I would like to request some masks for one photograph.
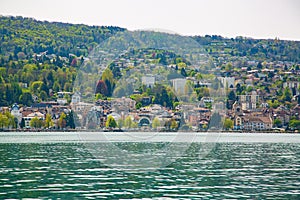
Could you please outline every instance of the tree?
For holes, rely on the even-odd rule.
[[[25,126],[25,122],[24,118],[22,118],[20,124],[20,128],[24,128]]]
[[[234,101],[236,100],[236,96],[233,90],[231,91],[230,91],[228,95],[228,99]]]
[[[41,100],[44,101],[46,101],[48,97],[47,93],[46,92],[42,90],[39,95]]]
[[[24,105],[29,106],[31,106],[33,102],[32,96],[30,92],[24,92],[19,98],[19,102]]]
[[[291,102],[292,96],[290,89],[287,87],[284,89],[283,98],[283,100],[289,102]]]
[[[281,127],[282,125],[282,121],[280,119],[276,118],[273,122],[274,126],[277,127]]]
[[[274,100],[273,102],[270,100],[269,100],[266,102],[270,105],[269,106],[275,109],[279,107],[280,106],[280,102],[278,100]]]
[[[68,82],[66,82],[64,86],[64,91],[68,91],[71,92],[72,90],[72,84]]]
[[[237,94],[241,95],[239,94],[241,94],[243,90],[239,82],[236,86],[236,90]]]
[[[32,81],[31,87],[31,91],[36,94],[39,93],[40,90],[42,85],[43,85],[43,82],[41,81],[34,81],[33,83]]]
[[[106,84],[103,80],[99,80],[96,86],[95,94],[99,94],[98,93],[104,96],[108,96],[108,89]]]
[[[168,93],[165,87],[166,86],[164,86],[160,84],[156,84],[153,89],[154,95],[153,103],[161,105],[165,107],[167,107],[172,108],[173,104],[173,102]]]
[[[262,63],[260,62],[258,62],[257,67],[257,69],[262,69],[263,67]]]
[[[41,85],[40,89],[41,93],[43,90],[46,94],[47,96],[49,93],[49,89],[46,83],[46,81],[44,78],[42,85]]]
[[[182,62],[179,62],[177,65],[179,69],[186,68],[187,64],[186,66],[186,63]]]
[[[228,118],[226,118],[224,122],[224,127],[226,130],[233,129],[233,127],[234,123],[233,120],[232,120]]]
[[[117,125],[120,130],[122,128],[124,124],[124,121],[121,117],[119,120],[118,118]]]
[[[155,117],[152,122],[152,128],[156,129],[160,126],[160,122],[158,118],[156,117]]]
[[[95,99],[96,101],[100,99],[103,99],[103,95],[99,93],[98,92],[95,96]]]
[[[62,129],[66,127],[66,115],[63,111],[60,115],[58,122],[58,126],[61,130]]]
[[[136,109],[140,109],[142,107],[142,103],[141,102],[137,102],[136,105]]]
[[[300,127],[300,120],[295,119],[291,119],[289,122],[289,127],[293,129],[298,129],[299,131]]]
[[[209,97],[210,95],[210,93],[209,88],[205,87],[199,87],[201,88],[196,88],[195,91],[196,91],[198,100],[201,100],[202,97]]]
[[[231,64],[230,62],[226,64],[225,69],[226,72],[231,72],[233,68],[232,62]]]
[[[133,122],[131,116],[128,116],[125,118],[124,125],[126,128],[132,128]]]
[[[13,103],[18,102],[19,98],[22,93],[22,90],[18,83],[14,82],[12,83],[11,84],[10,89],[11,99],[6,99],[9,101],[7,102]]]
[[[106,127],[109,128],[116,128],[117,126],[117,124],[113,116],[109,115],[106,122]]]
[[[58,92],[60,91],[61,87],[58,81],[55,81],[53,85],[53,91]]]
[[[170,126],[171,130],[177,130],[178,128],[178,124],[175,119],[172,119],[171,121],[171,125]]]
[[[103,95],[110,96],[111,96],[113,92],[113,90],[115,86],[115,82],[113,72],[108,68],[106,68],[103,73],[102,76],[102,82],[103,80],[106,86],[107,94],[105,94]],[[102,92],[101,94],[103,94]]]
[[[7,121],[7,126],[10,127],[16,128],[17,124],[16,125],[15,117],[9,112],[7,111],[3,114],[7,117],[8,123]]]
[[[66,126],[72,128],[70,129],[75,129],[75,125],[74,112],[72,109],[66,116]]]
[[[3,129],[3,128],[8,126],[8,120],[7,116],[3,115],[5,114],[0,113],[0,128]]]
[[[203,77],[201,73],[197,73],[196,76],[196,80],[198,80],[198,81],[202,79]]]
[[[186,71],[184,67],[182,67],[181,70],[180,74],[184,77],[187,77],[187,75]]]
[[[41,128],[43,125],[42,119],[41,121],[38,117],[35,117],[31,119],[29,125],[30,123],[30,127],[37,128]]]
[[[50,114],[48,112],[46,115],[44,127],[46,128],[50,128],[54,126],[54,123]]]

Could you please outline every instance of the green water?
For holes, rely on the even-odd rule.
[[[174,162],[158,169],[143,169],[129,170],[126,165],[115,166],[102,164],[105,158],[95,157],[83,143],[66,143],[62,142],[52,143],[16,143],[0,143],[0,199],[19,199],[23,198],[44,199],[122,199],[145,198],[196,199],[300,199],[300,143],[253,143],[227,142],[216,143],[205,157],[200,157],[201,151],[206,146],[199,143],[192,143],[184,154],[178,156]],[[123,143],[114,143],[118,148],[131,151],[132,155],[137,154],[145,149],[161,148],[166,144],[162,142],[154,143],[121,142]],[[104,143],[97,147],[102,150],[101,155],[105,155],[106,145]],[[118,155],[108,154],[117,158]]]

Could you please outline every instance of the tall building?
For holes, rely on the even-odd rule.
[[[284,88],[288,87],[292,92],[293,90],[294,88],[295,94],[295,95],[299,95],[300,93],[298,88],[300,87],[300,82],[296,81],[288,81],[283,83],[283,88]]]
[[[142,79],[142,84],[146,85],[148,87],[153,87],[155,83],[155,76],[149,75],[145,76],[143,76]]]
[[[234,88],[235,84],[234,85],[235,81],[235,78],[233,77],[218,77],[218,79],[222,84],[224,88],[228,87],[229,88]]]
[[[241,102],[242,108],[242,110],[254,110],[258,107],[256,106],[259,102],[259,96],[256,91],[252,91],[250,94],[242,95],[238,95],[238,100],[240,104]]]
[[[173,79],[172,81],[173,87],[177,94],[184,94],[185,92],[186,79],[180,78],[176,78],[178,79]]]

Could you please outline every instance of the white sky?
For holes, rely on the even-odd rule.
[[[74,23],[81,23],[91,25],[110,25],[123,27],[132,30],[139,29],[156,28],[169,30],[184,35],[203,35],[208,34],[229,37],[244,36],[256,38],[269,38],[273,39],[276,37],[283,39],[300,40],[300,0],[93,0],[0,0],[0,15],[8,15],[30,17],[40,20],[56,21]]]

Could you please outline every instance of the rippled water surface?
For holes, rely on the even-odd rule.
[[[72,199],[76,198],[97,199],[101,198],[112,199],[128,199],[139,198],[210,199],[300,199],[300,143],[260,143],[228,142],[216,143],[205,157],[201,157],[201,149],[208,148],[202,143],[192,143],[183,155],[178,156],[174,162],[155,170],[147,169],[128,170],[128,166],[122,165],[114,167],[105,165],[105,157],[94,156],[84,143],[70,142],[66,143],[62,141],[53,143],[0,143],[0,199],[13,198],[13,199],[28,198]],[[152,151],[156,148],[161,148],[167,144],[163,142],[138,143],[134,142],[115,142],[114,145],[125,151],[130,151],[133,156],[146,150],[158,153],[161,151]],[[108,148],[106,143],[97,143],[100,155],[109,155],[118,159],[119,155],[107,154]],[[179,147],[185,143],[179,143]]]

